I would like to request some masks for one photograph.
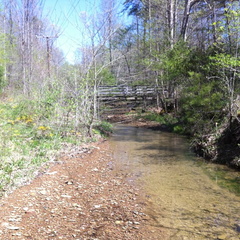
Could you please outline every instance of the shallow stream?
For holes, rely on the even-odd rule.
[[[123,125],[117,125],[110,142],[113,150],[117,170],[126,172],[132,176],[129,181],[135,182],[141,185],[148,198],[148,214],[152,219],[151,223],[153,228],[160,228],[164,230],[167,239],[179,240],[182,239],[191,240],[195,239],[232,240],[236,240],[240,239],[240,197],[229,191],[228,189],[220,187],[218,178],[210,178],[206,171],[211,172],[215,171],[215,167],[213,164],[209,165],[199,164],[200,160],[192,155],[188,149],[188,142],[184,137],[170,133],[150,130]],[[234,171],[223,169],[224,172],[228,171],[228,178],[236,179],[240,179],[240,173]]]

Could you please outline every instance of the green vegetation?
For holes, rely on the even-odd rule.
[[[218,82],[216,81],[207,81],[203,74],[199,73],[190,72],[190,81],[185,87],[181,94],[180,105],[181,105],[181,109],[179,113],[181,117],[183,123],[189,127],[187,133],[193,135],[204,134],[209,133],[216,124],[222,121],[223,115],[222,109],[226,106],[226,99],[222,90]]]
[[[100,70],[100,73],[98,77],[102,85],[116,85],[116,81],[115,77],[108,68],[104,68],[101,72]]]
[[[155,113],[148,113],[150,114],[141,115],[141,118],[143,118],[150,121],[155,121],[159,123],[163,124],[171,128],[173,128],[173,127],[178,121],[173,115],[169,114],[160,114],[162,115]]]
[[[54,102],[54,98],[49,98],[39,104],[39,102],[32,100],[18,99],[17,101],[9,98],[0,104],[0,112],[1,116],[0,125],[1,126],[0,135],[1,142],[0,151],[1,160],[0,167],[0,195],[5,191],[29,181],[37,172],[40,167],[44,166],[46,167],[49,162],[55,160],[60,151],[64,150],[65,145],[81,144],[84,141],[86,141],[86,137],[82,132],[77,129],[71,128],[66,124],[58,124],[59,119],[57,117],[57,106]],[[99,128],[96,124],[96,128],[105,130],[105,132],[110,131],[111,126],[107,123],[99,123]]]
[[[93,131],[96,134],[100,135],[104,137],[109,136],[110,132],[111,134],[112,132],[113,127],[111,123],[104,121],[103,121],[99,123],[94,126]]]

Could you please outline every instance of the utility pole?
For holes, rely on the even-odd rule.
[[[46,39],[47,51],[47,67],[48,75],[49,79],[51,75],[50,72],[50,43],[49,45],[50,39],[58,38],[57,34],[56,36],[50,36],[40,35],[36,35],[37,38],[44,38]]]

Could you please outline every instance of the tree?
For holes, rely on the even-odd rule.
[[[83,37],[84,44],[79,46],[77,63],[72,73],[72,79],[69,78],[69,81],[65,82],[66,88],[71,97],[72,114],[75,116],[75,129],[82,128],[86,135],[91,136],[92,134],[92,128],[94,123],[99,117],[99,110],[97,94],[99,85],[103,82],[103,77],[108,76],[111,80],[115,79],[113,75],[114,67],[114,62],[117,60],[113,50],[112,42],[116,30],[113,23],[113,2],[109,1],[110,9],[108,3],[103,16],[101,12],[96,11],[92,11],[90,15],[86,14],[82,14],[81,19],[84,25],[84,33],[79,32]],[[106,13],[107,13],[109,18],[105,19]],[[83,29],[83,28],[78,27],[78,29]]]
[[[199,0],[185,0],[184,14],[183,17],[181,29],[181,36],[184,41],[186,41],[186,34],[189,20],[189,16],[192,8],[195,4],[199,2]]]
[[[240,11],[238,7],[239,3],[235,2],[235,4],[231,4],[225,5],[225,16],[219,24],[219,28],[215,30],[218,31],[220,35],[216,44],[217,51],[215,55],[210,57],[212,63],[216,68],[216,74],[215,78],[219,79],[226,92],[228,103],[229,122],[231,123],[234,112],[233,107],[236,95],[239,91],[240,83],[240,64],[239,55],[240,19]],[[225,24],[229,24],[226,29]]]
[[[192,135],[197,136],[207,134],[213,129],[215,128],[216,124],[222,121],[224,115],[222,110],[226,103],[226,98],[224,98],[224,92],[220,85],[218,81],[212,81],[211,79],[207,79],[202,73],[189,72],[190,75],[189,82],[185,84],[185,86],[181,94],[181,114],[182,120],[186,127],[186,132]]]
[[[10,46],[9,42],[8,41],[5,33],[0,33],[0,90],[2,90],[7,84],[6,72],[7,68],[8,61],[8,57]]]

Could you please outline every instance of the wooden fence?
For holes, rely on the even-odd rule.
[[[168,91],[163,91],[163,89],[152,86],[130,86],[122,85],[120,86],[100,86],[98,89],[98,97],[100,108],[101,106],[102,115],[106,114],[106,115],[114,113],[115,114],[120,114],[128,112],[135,109],[135,110],[140,109],[142,110],[146,108],[146,106],[156,106],[157,102],[157,97],[159,93],[168,95]]]
[[[152,86],[127,86],[123,85],[125,86],[100,86],[98,89],[98,98],[102,101],[121,100],[133,100],[147,98],[156,98],[158,93],[162,89]]]

